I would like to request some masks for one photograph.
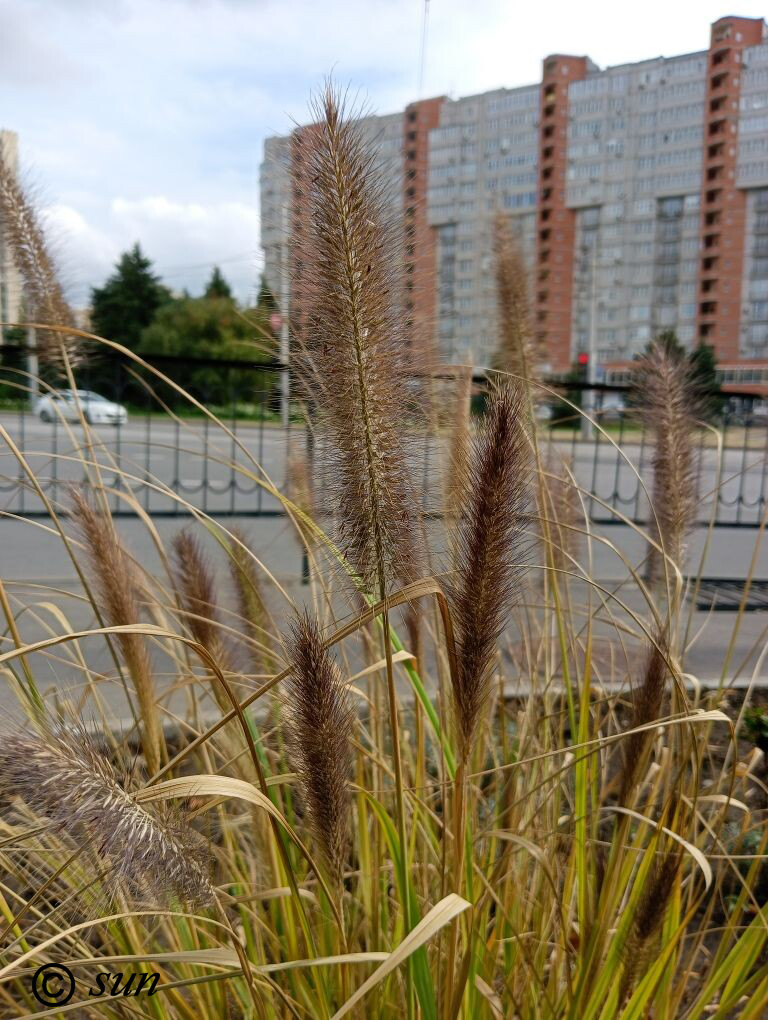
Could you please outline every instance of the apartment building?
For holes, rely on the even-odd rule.
[[[2,218],[0,216],[0,322],[18,322],[20,318],[20,310],[22,291],[21,280],[4,235]],[[18,167],[18,139],[16,133],[0,129],[0,156],[15,174]],[[0,345],[2,342],[2,329],[0,329]]]
[[[600,70],[588,57],[560,54],[545,58],[540,83],[453,100],[443,97],[415,102],[400,114],[364,118],[364,131],[377,150],[404,227],[403,312],[413,344],[449,362],[491,365],[496,339],[490,232],[499,209],[513,219],[522,251],[530,266],[532,323],[545,369],[559,375],[586,353],[595,379],[619,379],[644,345],[662,330],[674,329],[683,345],[712,344],[729,389],[768,390],[768,40],[764,20],[725,17],[711,25],[709,49],[670,58],[660,57]],[[302,181],[295,140],[305,128],[286,138],[267,139],[262,167],[262,237],[267,281],[288,306],[293,329],[300,329],[301,294],[291,294],[290,236],[301,230]]]

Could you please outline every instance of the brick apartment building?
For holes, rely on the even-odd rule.
[[[556,55],[545,58],[541,83],[453,100],[439,97],[413,103],[401,113],[362,121],[389,180],[403,224],[403,311],[414,344],[437,351],[442,361],[490,365],[496,340],[491,253],[491,225],[498,209],[513,217],[530,271],[533,324],[548,371],[565,373],[582,352],[589,352],[596,378],[621,379],[634,355],[658,332],[673,328],[684,345],[713,344],[726,388],[768,392],[768,37],[764,20],[725,17],[712,24],[708,50],[667,58],[660,57],[601,70],[586,56]],[[261,171],[262,242],[267,282],[288,310],[293,329],[301,329],[301,293],[290,294],[291,259],[288,235],[301,229],[302,182],[295,137],[267,139]]]

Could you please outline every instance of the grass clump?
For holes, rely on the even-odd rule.
[[[480,428],[468,421],[471,376],[458,371],[455,422],[444,457],[457,477],[440,481],[444,500],[437,522],[424,519],[409,450],[426,438],[411,406],[383,196],[372,154],[330,87],[316,106],[317,126],[306,139],[308,223],[303,267],[312,267],[301,384],[319,410],[314,425],[327,457],[322,479],[309,479],[306,464],[283,493],[244,445],[242,473],[281,503],[309,560],[309,585],[300,591],[281,585],[245,539],[164,489],[195,521],[166,547],[150,518],[142,517],[159,565],[136,562],[104,507],[105,475],[130,473],[89,437],[77,454],[89,483],[63,508],[50,503],[51,529],[71,556],[81,582],[75,593],[0,585],[5,628],[0,667],[19,694],[24,726],[4,735],[0,752],[0,1016],[35,1015],[29,969],[53,961],[73,966],[86,981],[107,970],[156,969],[159,994],[129,1006],[162,1020],[202,1017],[557,1018],[577,1020],[762,1017],[768,994],[768,917],[759,882],[768,840],[761,761],[735,741],[722,691],[705,696],[682,668],[689,645],[682,563],[694,504],[688,444],[696,412],[664,351],[651,352],[644,367],[647,389],[666,410],[654,419],[656,522],[647,540],[657,559],[652,578],[616,551],[627,576],[610,588],[591,573],[598,537],[583,511],[586,500],[568,465],[555,460],[535,426],[536,376],[529,361],[525,304],[501,224],[500,316],[509,372],[497,372]],[[42,665],[75,677],[78,723],[41,688]],[[74,1005],[83,1017],[124,1017],[128,1003],[82,996]],[[84,630],[68,622],[85,605],[93,620]],[[16,465],[33,489],[36,477],[19,450]],[[106,695],[116,692],[127,709],[117,720]],[[93,653],[104,641],[115,654],[106,667]],[[211,415],[227,444],[239,439]]]

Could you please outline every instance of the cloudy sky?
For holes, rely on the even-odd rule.
[[[340,82],[358,88],[375,112],[393,112],[418,95],[422,0],[0,0],[0,127],[18,132],[24,177],[36,187],[74,304],[87,305],[90,285],[101,283],[119,253],[138,239],[170,286],[198,292],[216,262],[244,300],[252,290],[259,270],[258,169],[264,137],[286,131],[305,115],[308,96],[330,70]],[[632,15],[617,0],[548,0],[430,0],[422,95],[465,95],[495,87],[525,84],[538,80],[542,56],[554,52],[588,53],[600,66],[703,49],[708,45],[709,23],[725,13],[762,16],[763,1],[645,0]]]

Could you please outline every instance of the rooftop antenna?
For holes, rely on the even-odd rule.
[[[427,42],[429,7],[429,0],[424,0],[424,5],[420,48],[419,63],[418,94],[420,99],[423,95],[423,85]]]

